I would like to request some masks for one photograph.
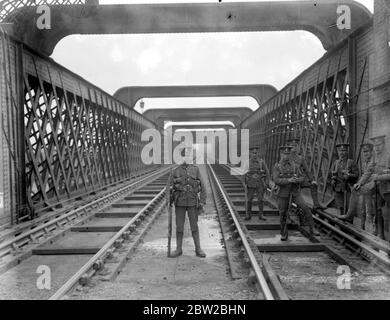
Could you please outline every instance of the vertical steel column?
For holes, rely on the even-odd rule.
[[[349,140],[350,146],[349,151],[351,159],[357,158],[356,151],[358,149],[357,142],[357,117],[355,112],[357,107],[356,102],[356,72],[357,64],[356,49],[356,39],[353,37],[348,37],[348,49],[349,61],[348,65],[349,71],[349,99],[346,112],[347,116],[346,122],[349,135]]]
[[[17,120],[17,139],[16,143],[17,157],[17,165],[18,167],[16,171],[17,177],[17,213],[18,219],[27,214],[33,214],[33,208],[29,207],[27,203],[27,194],[26,171],[26,144],[25,140],[24,107],[24,103],[25,99],[24,94],[24,72],[23,53],[24,51],[23,44],[16,45],[18,61],[17,66],[17,77],[16,81],[17,85],[17,102],[18,106],[17,113],[18,111]]]

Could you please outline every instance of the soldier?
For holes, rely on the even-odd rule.
[[[176,226],[176,243],[177,247],[170,257],[174,258],[182,255],[182,245],[183,241],[185,217],[187,211],[194,242],[196,255],[203,258],[207,256],[206,255],[200,246],[200,241],[198,225],[198,215],[200,210],[202,210],[206,202],[206,195],[205,182],[198,167],[193,164],[193,159],[190,155],[192,152],[192,148],[184,148],[182,155],[185,153],[185,157],[183,163],[172,172],[169,178],[167,190],[171,190],[173,193],[173,202],[175,206]],[[200,197],[197,196],[200,192]]]
[[[292,147],[291,152],[291,160],[299,167],[301,171],[305,176],[305,181],[299,186],[302,188],[310,188],[311,194],[313,201],[313,209],[315,210],[322,209],[326,208],[319,203],[318,194],[318,184],[309,169],[303,156],[298,153],[299,147],[300,139],[294,138],[288,141],[289,145]]]
[[[250,149],[249,167],[248,171],[245,175],[246,195],[246,215],[245,220],[250,220],[252,216],[252,202],[255,194],[258,200],[259,214],[259,220],[266,220],[263,215],[264,207],[264,194],[269,183],[270,178],[270,174],[267,166],[264,160],[259,158],[258,153],[258,148],[255,147]]]
[[[353,222],[353,218],[357,213],[359,201],[359,197],[361,199],[362,209],[361,223],[361,227],[364,231],[365,227],[366,215],[371,224],[374,220],[375,211],[373,205],[373,196],[375,193],[375,183],[373,174],[375,169],[375,163],[373,157],[373,144],[369,141],[367,141],[362,144],[362,170],[363,174],[357,183],[353,186],[351,190],[351,194],[348,211],[346,215],[337,217],[342,220],[346,220],[352,223]]]
[[[385,239],[385,234],[390,232],[389,228],[390,210],[390,159],[385,149],[385,142],[386,136],[379,136],[371,139],[374,145],[375,161],[376,162],[375,171],[373,178],[377,184],[376,205],[376,229],[374,234],[378,236],[382,239]],[[390,236],[388,233],[387,237],[388,241]]]
[[[340,212],[340,215],[345,215],[345,213],[348,209],[348,204],[350,196],[350,185],[356,183],[359,176],[359,172],[358,168],[352,159],[348,159],[348,150],[349,144],[341,143],[336,146],[338,153],[339,159],[335,161],[332,171],[332,188],[333,188],[336,205]]]
[[[275,183],[279,188],[277,193],[281,227],[281,241],[287,241],[288,237],[288,211],[292,201],[294,201],[303,211],[309,223],[310,233],[313,235],[319,235],[318,231],[314,228],[314,223],[311,211],[306,205],[300,194],[300,183],[304,182],[305,178],[300,169],[290,158],[292,146],[285,146],[280,148],[281,152],[281,157],[280,162],[275,164],[273,172],[273,179]]]

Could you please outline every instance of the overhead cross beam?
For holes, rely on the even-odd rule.
[[[131,107],[134,107],[138,100],[145,98],[181,98],[185,97],[189,98],[206,97],[219,97],[246,96],[253,97],[259,106],[277,93],[277,89],[270,85],[254,84],[256,85],[219,85],[189,86],[153,86],[131,87],[124,87],[116,91],[114,97]]]
[[[12,21],[12,16],[18,14],[18,22],[14,29],[14,35],[30,46],[44,53],[50,55],[59,41],[66,36],[74,34],[126,34],[226,32],[283,31],[304,30],[312,33],[318,37],[327,51],[346,37],[360,26],[366,23],[372,18],[372,14],[362,5],[354,1],[322,0],[318,1],[294,1],[227,3],[201,3],[155,4],[101,5],[69,5],[65,6],[51,5],[52,26],[50,30],[40,30],[31,26],[38,16],[34,7],[24,7],[16,9],[6,18]],[[351,12],[351,29],[339,30],[338,25],[339,15],[337,11],[340,5],[349,5]]]

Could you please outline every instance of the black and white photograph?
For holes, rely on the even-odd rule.
[[[128,301],[132,319],[190,318],[196,316],[245,317],[269,301],[349,301],[390,300],[390,0],[0,0],[0,301]]]

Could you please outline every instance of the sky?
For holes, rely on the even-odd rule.
[[[208,33],[186,34],[109,35],[72,35],[65,38],[55,48],[52,58],[69,69],[111,94],[120,88],[126,86],[196,85],[270,84],[279,90],[316,61],[325,53],[320,41],[311,33],[304,31],[285,32]],[[189,107],[249,107],[255,110],[258,106],[254,99],[246,97],[174,99],[144,99],[145,109],[166,107],[170,108]],[[133,3],[172,3],[186,1],[164,0],[100,0],[100,4]],[[373,12],[373,0],[360,0],[359,2],[368,7]],[[191,2],[215,2],[210,0],[191,0]],[[238,0],[232,1],[225,0],[222,2],[244,2]],[[139,104],[136,109],[140,111]]]

